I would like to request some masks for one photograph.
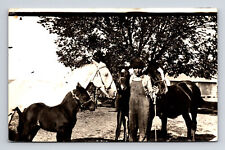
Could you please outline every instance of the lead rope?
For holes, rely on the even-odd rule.
[[[157,112],[156,101],[156,93],[158,93],[158,87],[154,86],[153,87],[152,97],[153,99],[154,111],[155,115],[154,113],[154,118],[152,121],[153,124],[153,121],[157,116]],[[154,123],[155,138],[155,142],[157,142],[157,125],[158,124]]]
[[[153,97],[154,101],[153,99],[154,111],[155,113],[154,118],[157,117],[156,112],[157,114],[156,105],[156,96],[154,95]],[[157,126],[156,123],[154,129],[155,127],[155,142],[157,142]]]

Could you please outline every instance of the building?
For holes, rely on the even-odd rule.
[[[171,85],[172,85],[180,81],[189,80],[196,83],[196,85],[200,88],[201,92],[201,94],[204,100],[208,101],[217,102],[218,100],[218,89],[217,78],[209,80],[204,78],[199,78],[189,77],[184,74],[179,75],[177,78],[167,76],[167,77],[170,81]]]

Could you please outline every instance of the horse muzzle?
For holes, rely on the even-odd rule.
[[[84,110],[96,111],[95,110],[95,103],[91,100],[90,100],[86,102],[81,105],[81,109]]]

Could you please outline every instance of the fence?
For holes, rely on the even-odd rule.
[[[201,94],[204,100],[212,102],[217,102],[218,100],[218,87],[217,82],[213,81],[209,81],[208,80],[204,81],[192,81],[195,82],[198,87],[200,88]],[[178,80],[170,80],[171,84],[171,85],[176,83],[180,81]]]

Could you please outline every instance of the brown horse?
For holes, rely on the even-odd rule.
[[[184,118],[187,128],[187,138],[193,140],[191,141],[195,141],[195,134],[197,126],[197,119],[196,121],[197,115],[197,111],[199,107],[204,101],[201,96],[201,94],[200,90],[195,83],[194,83],[190,81],[182,81],[174,85],[168,87],[168,90],[166,94],[160,95],[158,96],[156,105],[157,107],[157,115],[161,118],[162,122],[162,130],[161,130],[163,135],[166,136],[167,132],[167,118],[175,118],[180,115]],[[191,118],[189,114],[189,113],[191,113]]]
[[[67,94],[63,100],[59,105],[52,107],[48,106],[43,103],[35,103],[31,105],[22,112],[21,113],[19,109],[17,109],[19,116],[19,124],[17,128],[18,132],[18,141],[22,141],[31,142],[38,131],[41,128],[47,131],[56,132],[57,132],[57,136],[56,137],[58,142],[69,141],[71,140],[71,134],[77,120],[76,115],[79,109],[79,108],[84,109],[88,109],[92,111],[94,111],[95,108],[94,103],[90,98],[88,94],[85,89],[80,86],[78,86],[73,90],[67,93]]]
[[[176,84],[171,86],[167,86],[165,80],[165,76],[158,64],[154,63],[148,65],[148,68],[144,72],[150,76],[151,76],[153,86],[155,86],[159,88],[159,92],[157,94],[156,102],[157,114],[160,118],[162,122],[162,129],[161,129],[163,137],[165,138],[167,134],[167,118],[175,118],[180,115],[184,118],[187,128],[187,137],[193,141],[195,140],[195,134],[197,126],[197,111],[199,107],[204,101],[201,96],[201,92],[197,85],[194,83],[190,81],[182,81]],[[153,118],[155,117],[154,107],[151,108],[150,123],[150,127],[148,128],[151,128]],[[189,114],[189,113],[191,113],[191,118]]]
[[[124,131],[124,139],[122,140],[126,141],[127,139],[127,131],[126,133],[127,128],[127,124],[126,117],[128,118],[129,108],[130,88],[129,83],[130,76],[129,72],[127,68],[123,69],[122,68],[120,75],[119,75],[117,95],[115,103],[116,111],[117,109],[117,124],[115,136],[115,140],[117,141],[120,135],[121,130],[121,126],[123,123]]]

